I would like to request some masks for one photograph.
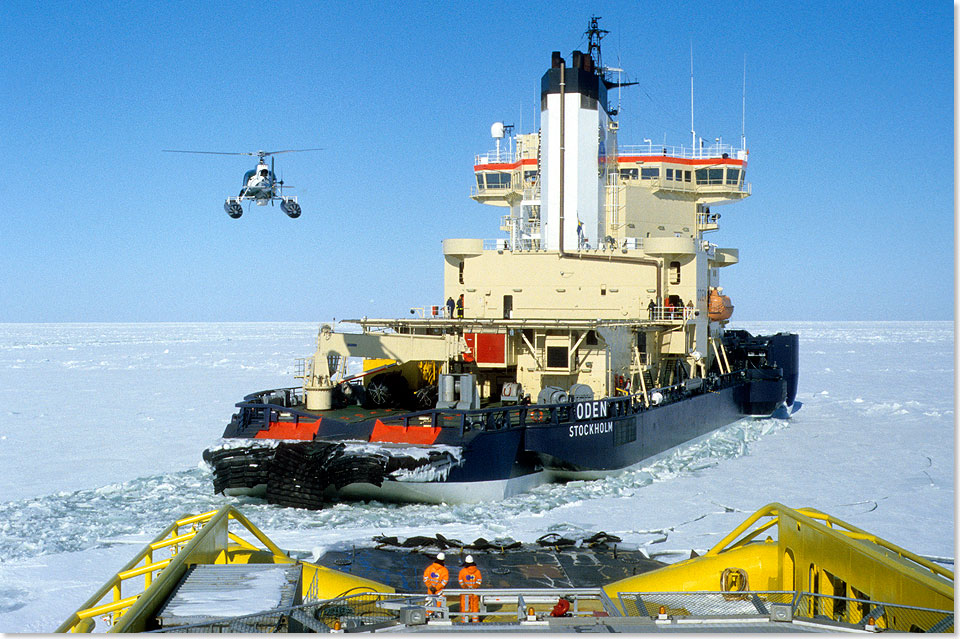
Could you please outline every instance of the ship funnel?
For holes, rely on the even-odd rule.
[[[558,252],[589,250],[598,247],[604,237],[612,233],[606,228],[605,209],[607,176],[616,162],[608,162],[606,155],[616,153],[616,134],[608,111],[606,83],[593,70],[595,63],[590,54],[579,51],[572,51],[572,67],[567,68],[559,52],[553,52],[553,66],[541,78],[541,115],[540,158],[541,196],[541,247]],[[574,212],[564,215],[564,210]]]
[[[565,62],[561,56],[560,51],[553,51],[551,59],[551,68],[557,69],[564,66]]]

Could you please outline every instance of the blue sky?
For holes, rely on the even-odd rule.
[[[723,285],[736,304],[735,320],[952,319],[954,314],[953,6],[943,2],[716,2],[206,3],[6,3],[0,29],[6,59],[0,70],[0,140],[8,173],[0,210],[0,322],[305,320],[398,314],[441,298],[442,237],[497,237],[500,210],[470,201],[473,156],[493,148],[488,126],[499,119],[533,130],[540,80],[553,52],[584,48],[583,32],[592,13],[602,16],[604,63],[622,67],[640,86],[622,93],[620,143],[649,139],[689,143],[690,45],[694,49],[696,129],[701,136],[736,142],[741,131],[741,83],[746,56],[746,132],[753,197],[722,210],[721,230],[708,239],[740,250],[741,263],[723,271]],[[236,194],[250,158],[167,154],[161,148],[249,151],[324,146],[324,152],[278,155],[277,170],[295,189],[305,213],[292,221],[275,208],[254,208],[235,221],[222,212],[223,198]]]

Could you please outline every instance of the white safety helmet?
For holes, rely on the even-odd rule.
[[[468,564],[473,564],[474,562],[472,555],[467,555],[465,558],[465,563]]]
[[[437,554],[436,559],[439,561],[444,561],[445,559],[445,554],[442,552],[441,552]]]

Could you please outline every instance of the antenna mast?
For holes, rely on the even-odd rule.
[[[690,49],[690,90],[691,112],[691,124],[692,146],[694,153],[696,152],[696,136],[694,126],[694,87],[693,64],[693,46],[691,38]]]
[[[746,72],[746,57],[744,53],[743,77],[742,94],[742,124],[741,143],[741,147],[744,151],[746,150],[745,137],[745,94]]]
[[[591,19],[588,29],[585,34],[588,38],[588,52],[594,62],[597,74],[604,78],[605,72],[602,62],[601,55],[601,47],[600,40],[610,32],[606,30],[600,29],[598,22],[601,17],[593,15]]]

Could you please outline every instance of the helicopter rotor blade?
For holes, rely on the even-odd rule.
[[[161,152],[172,152],[180,153],[203,154],[229,155],[252,156],[256,156],[263,157],[275,155],[280,153],[297,152],[305,152],[325,150],[325,148],[312,148],[308,149],[292,149],[267,152],[258,151],[256,152],[215,152],[207,151],[185,150],[173,150],[165,149]]]
[[[303,152],[314,151],[325,150],[325,148],[312,148],[308,149],[293,149],[283,150],[268,152],[264,152],[263,155],[266,156],[276,155],[276,154],[292,152]]]
[[[162,152],[192,153],[193,154],[206,154],[229,155],[241,155],[250,156],[257,155],[257,153],[237,152],[216,152],[204,151],[182,150],[162,150]]]

